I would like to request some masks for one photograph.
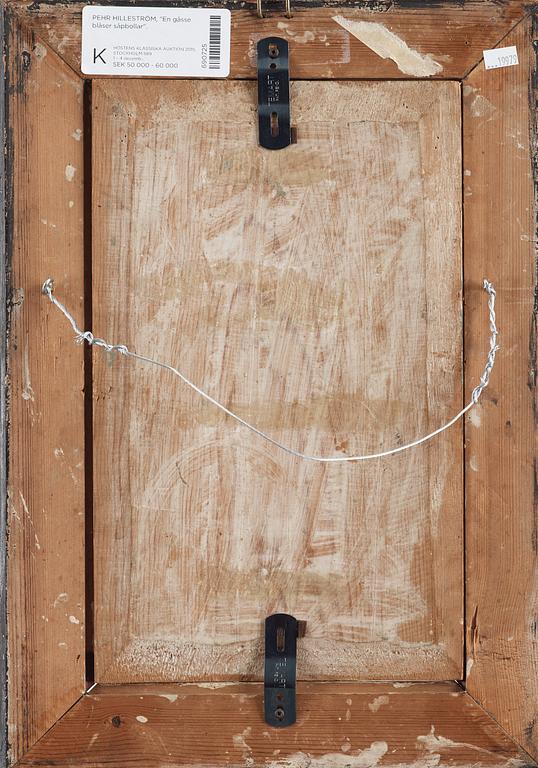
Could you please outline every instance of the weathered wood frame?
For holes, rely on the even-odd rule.
[[[83,350],[65,342],[64,328],[41,299],[40,282],[51,272],[62,276],[62,292],[70,306],[82,314],[89,245],[84,184],[84,113],[84,80],[79,64],[81,3],[32,3],[16,0],[5,2],[7,81],[6,249],[0,288],[1,321],[8,341],[0,362],[8,368],[7,392],[2,391],[1,426],[9,424],[9,451],[2,427],[0,478],[0,536],[2,540],[0,628],[1,677],[0,720],[7,700],[9,731],[2,729],[0,741],[3,758],[25,765],[101,765],[110,760],[127,766],[147,754],[147,766],[166,761],[255,764],[281,750],[280,757],[306,751],[320,761],[327,752],[341,752],[341,712],[361,737],[354,748],[373,749],[372,760],[383,758],[377,745],[385,732],[397,741],[393,763],[410,763],[435,750],[459,764],[505,764],[515,756],[531,764],[538,754],[538,597],[535,436],[536,334],[535,94],[536,88],[534,10],[520,2],[474,1],[463,3],[358,2],[339,9],[303,2],[289,21],[277,10],[261,21],[250,8],[233,8],[232,78],[254,77],[249,44],[280,26],[279,32],[302,45],[294,57],[292,76],[299,78],[394,78],[411,76],[378,55],[333,21],[332,16],[383,23],[413,48],[444,64],[436,77],[461,80],[463,93],[465,366],[467,396],[479,373],[487,340],[483,322],[482,277],[496,280],[503,350],[483,404],[466,426],[466,573],[467,677],[460,688],[451,683],[396,689],[386,684],[310,684],[303,689],[303,711],[313,718],[299,724],[300,746],[286,735],[264,738],[258,686],[239,685],[219,691],[192,686],[139,686],[87,689],[84,667],[85,546],[84,473],[85,423]],[[520,66],[485,72],[481,51],[501,45],[517,44]],[[55,141],[54,126],[57,120],[73,121],[73,142]],[[137,716],[140,695],[153,714],[150,738]],[[320,49],[302,33],[311,28],[326,30],[329,46]],[[56,602],[62,607],[43,632],[42,607]],[[48,161],[52,155],[71,180],[67,193]],[[46,212],[56,205],[64,227],[50,227]],[[372,699],[392,702],[383,715],[366,706]],[[213,717],[218,724],[202,749],[200,739]],[[184,718],[190,733],[178,734],[175,724]],[[427,736],[431,721],[444,739]],[[69,652],[62,650],[68,616]],[[40,354],[45,327],[49,354]],[[349,703],[365,702],[357,715]],[[254,732],[247,745],[245,726]],[[0,387],[7,381],[1,367]]]

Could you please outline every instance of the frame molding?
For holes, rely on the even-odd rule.
[[[2,340],[0,352],[0,761],[7,762],[7,585],[6,580],[7,558],[7,478],[8,456],[7,449],[8,401],[7,370],[7,339],[8,335],[7,318],[8,285],[9,281],[9,255],[6,248],[6,236],[9,202],[6,198],[6,155],[3,151],[0,160],[0,204],[4,213],[0,222],[0,271],[0,336]],[[0,64],[0,124],[5,134],[7,126],[6,105],[4,32],[4,7],[0,11],[0,33],[2,41],[2,58]]]
[[[83,698],[25,757],[18,765],[30,767],[49,765],[59,768],[114,765],[130,768],[139,768],[142,754],[145,768],[169,765],[189,767],[201,765],[264,766],[271,768],[374,768],[379,764],[388,768],[425,768],[429,766],[467,766],[475,768],[530,768],[535,765],[528,757],[457,684],[448,682],[400,687],[387,683],[303,683],[298,690],[298,721],[294,727],[270,733],[263,719],[263,688],[259,684],[209,685],[154,685],[100,686]]]
[[[476,504],[476,515],[467,516],[467,537],[472,549],[468,563],[468,648],[472,661],[466,692],[449,691],[453,701],[462,701],[481,723],[483,708],[491,715],[486,730],[505,747],[494,748],[501,766],[516,758],[526,765],[536,764],[517,747],[508,747],[503,728],[534,758],[538,757],[538,558],[534,434],[536,361],[535,242],[536,235],[535,192],[538,177],[535,133],[536,61],[532,47],[537,37],[532,18],[533,8],[520,1],[473,0],[457,2],[369,0],[326,8],[316,0],[298,2],[295,16],[289,20],[275,13],[260,21],[245,3],[196,0],[189,2],[102,0],[100,4],[230,7],[233,11],[232,78],[251,78],[255,74],[248,47],[282,22],[279,34],[304,45],[304,54],[291,61],[293,78],[411,78],[391,60],[381,58],[331,18],[340,14],[348,20],[385,24],[411,47],[443,64],[439,79],[457,79],[470,88],[480,87],[497,109],[511,108],[528,128],[510,149],[512,158],[523,151],[528,170],[528,208],[534,224],[531,240],[516,241],[503,233],[499,215],[499,199],[487,217],[489,232],[481,224],[482,208],[474,215],[466,197],[464,238],[468,249],[484,242],[497,254],[499,242],[518,251],[517,269],[511,269],[504,250],[487,263],[503,268],[499,292],[501,331],[505,330],[510,357],[496,374],[510,388],[511,364],[525,378],[514,385],[521,438],[516,456],[523,473],[506,483],[500,470],[505,466],[500,453],[490,454],[497,433],[507,446],[506,421],[513,421],[513,409],[495,401],[502,387],[493,382],[484,429],[467,424],[467,478],[472,477],[471,456],[480,455],[496,498],[509,495],[510,507],[489,505],[485,487],[467,483],[467,504]],[[28,118],[32,112],[36,65],[44,50],[71,71],[73,79],[84,78],[79,68],[81,2],[3,0],[8,32],[6,55],[8,66],[6,135],[9,150],[16,139],[16,111]],[[85,686],[83,668],[79,666],[77,689],[62,695],[63,679],[49,680],[53,696],[60,693],[61,706],[51,718],[47,703],[27,681],[9,674],[11,721],[22,700],[28,710],[39,711],[39,727],[19,723],[23,736],[10,745],[9,760],[21,760],[20,765],[100,765],[104,757],[100,738],[80,745],[80,759],[69,753],[68,723],[78,721],[103,698],[104,734],[119,734],[111,710],[129,706],[134,690],[112,692],[101,687],[79,698]],[[16,456],[18,421],[13,419],[15,398],[6,375],[22,363],[14,343],[16,330],[12,330],[0,357],[0,546],[6,552],[7,480],[12,481],[17,460],[43,462],[31,445],[24,457]],[[16,320],[19,302],[11,278],[15,255],[12,214],[20,180],[7,155],[3,276],[0,280],[0,326],[7,333]],[[480,286],[483,264],[472,269],[467,259],[465,270],[465,336],[468,386],[484,348]],[[521,66],[488,74],[488,85],[481,65],[482,49],[512,42],[526,46]],[[7,678],[5,554],[0,561],[0,721],[5,722]],[[506,629],[507,611],[522,602],[529,604],[529,615],[517,616],[517,654],[511,654],[497,636]],[[511,590],[503,610],[495,608],[500,579],[514,565],[526,572],[524,580],[510,575]],[[484,114],[473,140],[482,145],[495,139],[491,115]],[[499,95],[495,86],[503,72],[518,91],[517,102]],[[477,540],[487,530],[487,573],[476,568]],[[450,758],[468,766],[471,754],[486,764],[483,747],[474,745],[471,752],[450,752]],[[493,165],[484,160],[474,174],[482,173],[485,188],[492,184]],[[7,764],[9,751],[4,729],[0,729],[0,764]],[[167,756],[152,745],[147,765],[159,765]],[[9,561],[13,564],[25,554],[11,536]],[[519,542],[508,558],[498,547],[500,538]],[[148,690],[146,695],[165,697],[183,695],[183,687],[176,686],[172,693]],[[69,302],[81,305],[80,289],[75,278]],[[25,272],[39,278],[36,251]],[[463,115],[472,112],[475,93],[468,91]],[[24,617],[11,613],[10,635]],[[133,711],[128,733],[134,738],[138,732]],[[319,46],[319,31],[329,34],[329,46]],[[22,643],[29,658],[32,640],[24,633]],[[505,195],[512,195],[516,178],[503,187]],[[502,533],[492,536],[492,514]],[[84,504],[83,482],[76,503]],[[5,432],[10,420],[10,454]],[[363,684],[356,684],[353,694],[362,695]],[[189,693],[200,695],[200,687],[191,685]],[[113,753],[128,766],[125,753]],[[81,362],[73,355],[70,364],[76,368]],[[310,41],[306,31],[318,37],[318,43]],[[40,308],[40,296],[31,297]],[[163,712],[165,728],[169,714]],[[58,713],[69,711],[57,721]]]
[[[182,7],[227,7],[233,10],[232,23],[231,78],[255,78],[255,45],[257,40],[272,33],[277,23],[280,36],[289,39],[296,51],[298,45],[303,46],[300,53],[291,56],[290,67],[291,77],[298,78],[415,79],[416,73],[402,65],[396,49],[395,60],[381,57],[358,39],[361,33],[355,30],[351,33],[333,18],[341,15],[351,30],[357,21],[383,25],[423,57],[437,62],[440,68],[434,79],[463,79],[481,60],[483,48],[494,48],[529,11],[523,0],[467,0],[460,2],[370,0],[331,5],[315,0],[303,0],[295,6],[294,16],[288,20],[278,11],[260,20],[255,14],[256,1],[229,0],[223,3],[216,0],[156,0],[128,2],[124,0],[103,0],[100,5],[134,5]],[[59,4],[54,0],[30,2],[26,0],[7,0],[10,12],[62,58],[80,77],[86,77],[80,70],[81,14],[85,3],[78,1]],[[399,61],[404,71],[394,61]]]
[[[466,484],[467,630],[468,634],[467,689],[534,757],[538,754],[538,552],[536,460],[536,256],[534,247],[536,232],[535,191],[536,182],[536,28],[529,16],[511,32],[502,45],[516,45],[520,58],[520,66],[487,71],[481,62],[463,82],[463,103],[465,191],[464,263],[466,392],[472,388],[487,341],[487,332],[481,324],[481,283],[484,276],[494,280],[498,288],[497,306],[501,333],[498,366],[484,400],[466,421]],[[480,260],[471,257],[480,252]]]
[[[16,760],[85,692],[84,665],[84,388],[83,349],[63,346],[63,328],[42,300],[41,283],[50,274],[61,274],[71,300],[79,311],[83,303],[84,246],[82,225],[84,206],[83,171],[83,144],[76,130],[83,127],[83,83],[57,55],[37,40],[28,27],[19,25],[8,14],[8,56],[7,65],[9,174],[7,180],[9,194],[7,242],[9,285],[9,327],[7,369],[9,378],[7,494],[8,726],[9,754]],[[49,355],[42,356],[43,329],[47,330]]]

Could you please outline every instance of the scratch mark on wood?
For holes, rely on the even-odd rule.
[[[388,744],[384,741],[373,742],[368,748],[351,753],[348,748],[344,750],[344,754],[338,753],[329,753],[316,757],[303,752],[297,752],[286,757],[266,764],[268,768],[308,768],[343,768],[374,768],[388,751]]]
[[[429,752],[433,752],[438,753],[444,750],[456,749],[464,747],[464,748],[487,754],[495,754],[491,750],[465,742],[458,742],[448,738],[436,734],[434,725],[432,723],[430,733],[426,735],[421,735],[417,737],[417,743],[423,746]]]
[[[34,393],[33,389],[31,385],[30,373],[29,358],[29,354],[28,343],[26,343],[24,348],[23,357],[23,379],[24,387],[22,393],[22,398],[25,400],[31,400],[33,403],[35,400]]]
[[[76,170],[76,169],[73,165],[69,164],[67,164],[65,168],[65,176],[67,180],[67,181],[72,182],[74,178]]]
[[[495,110],[495,108],[491,102],[487,98],[480,94],[477,94],[471,103],[470,107],[471,115],[474,117],[491,117]]]
[[[377,696],[372,702],[368,702],[368,707],[372,712],[376,712],[384,705],[388,704],[390,700],[388,695]]]

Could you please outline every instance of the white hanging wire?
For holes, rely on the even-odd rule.
[[[485,366],[478,385],[473,389],[469,403],[446,423],[429,434],[404,445],[380,452],[353,456],[336,456],[326,457],[309,455],[285,446],[258,428],[249,423],[205,392],[173,366],[132,351],[122,344],[111,344],[102,339],[96,337],[89,331],[82,331],[69,311],[53,294],[54,286],[52,278],[47,278],[42,287],[42,292],[62,313],[70,323],[76,336],[75,341],[80,344],[86,342],[91,346],[100,347],[111,353],[115,352],[167,370],[173,374],[207,401],[260,437],[292,456],[306,460],[327,463],[356,462],[388,457],[418,446],[430,440],[449,428],[477,404],[483,391],[489,384],[490,376],[494,366],[496,353],[499,348],[497,342],[499,334],[496,324],[495,305],[496,293],[492,284],[484,278],[483,287],[488,295],[488,307],[490,338],[489,350]]]

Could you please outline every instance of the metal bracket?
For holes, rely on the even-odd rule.
[[[289,726],[294,724],[296,720],[296,657],[297,637],[304,634],[305,623],[298,621],[292,616],[285,614],[273,614],[265,619],[265,663],[264,686],[264,706],[265,720],[268,725],[278,728]]]
[[[259,144],[268,149],[281,149],[287,147],[292,141],[292,133],[290,115],[289,88],[289,57],[287,40],[277,37],[269,37],[259,40],[257,47],[258,77],[258,104]]]
[[[293,15],[291,5],[291,0],[285,0],[285,16],[288,18],[292,18]],[[258,17],[263,19],[265,16],[262,5],[262,0],[256,0],[257,12]]]

